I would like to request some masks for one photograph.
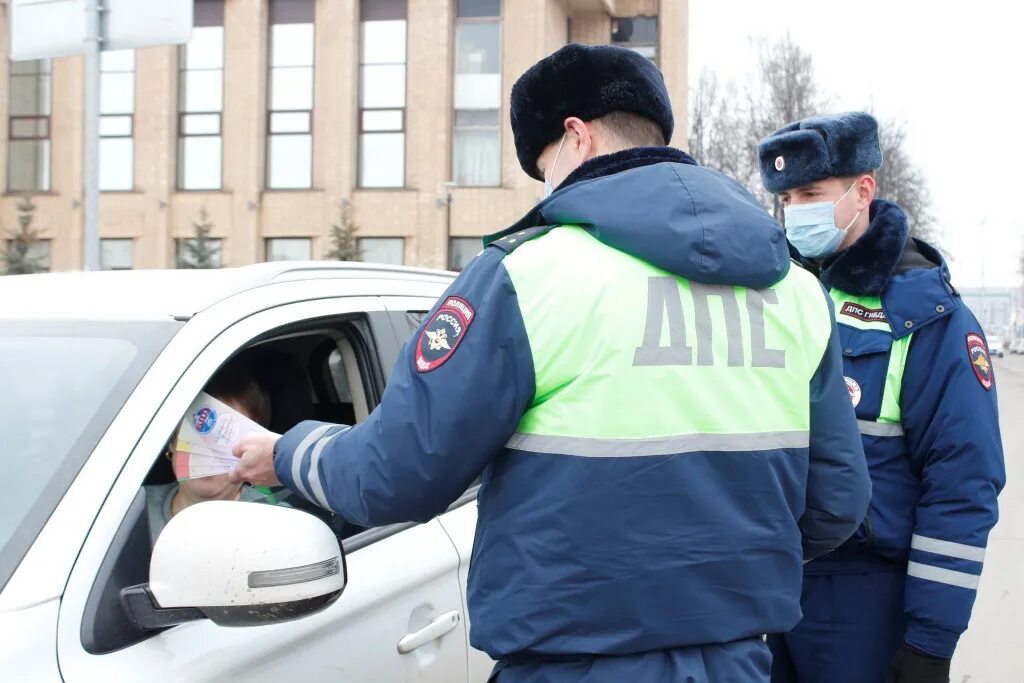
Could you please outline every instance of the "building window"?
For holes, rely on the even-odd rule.
[[[366,188],[402,187],[405,183],[405,133],[407,0],[361,0],[359,151],[359,186]]]
[[[99,186],[101,191],[131,191],[134,187],[134,161],[133,122],[135,107],[135,50],[116,50],[101,52],[100,121],[100,167]]]
[[[266,240],[266,261],[270,262],[279,261],[306,261],[311,260],[312,248],[312,240],[308,238],[271,238]]]
[[[37,239],[27,243],[17,240],[11,239],[6,242],[6,260],[0,253],[0,272],[4,272],[4,266],[9,274],[28,274],[46,272],[51,271],[51,245],[49,239]]]
[[[222,131],[224,56],[223,0],[196,0],[194,7],[194,28],[191,41],[179,50],[179,111],[178,188],[182,190],[218,190],[222,188],[223,152]]]
[[[629,18],[613,18],[611,26],[611,44],[629,48],[652,61],[657,63],[658,36],[657,17],[631,17]]]
[[[359,243],[360,257],[363,262],[397,265],[404,265],[405,257],[405,238],[360,238]]]
[[[461,18],[488,18],[500,16],[501,4],[500,0],[457,0],[457,16]]]
[[[462,237],[458,238],[451,238],[449,248],[449,269],[455,271],[462,271],[476,256],[480,254],[483,248],[481,238],[477,237],[465,238]]]
[[[194,238],[185,238],[176,240],[176,267],[180,269],[211,268],[219,268],[223,265],[222,254],[222,240],[218,238],[208,238],[201,240]]]
[[[267,171],[266,184],[268,189],[303,189],[312,187],[312,114],[314,95],[314,0],[272,0],[270,6],[270,45],[268,99]]]
[[[10,62],[8,148],[8,190],[14,192],[50,191],[50,120],[52,100],[52,61],[46,60]]]
[[[458,0],[455,33],[455,81],[454,88],[453,179],[456,184],[464,186],[499,186],[501,181],[500,122],[501,100],[501,28],[499,0]]]
[[[102,239],[100,257],[101,269],[106,270],[130,270],[133,266],[133,239]]]

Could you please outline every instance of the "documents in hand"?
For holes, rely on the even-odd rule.
[[[190,407],[179,428],[173,459],[173,468],[178,481],[225,474],[234,470],[239,461],[231,452],[240,439],[251,434],[268,432],[263,427],[239,412],[202,391]]]

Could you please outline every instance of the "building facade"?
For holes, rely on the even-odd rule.
[[[542,187],[519,169],[509,123],[509,93],[519,73],[568,42],[623,44],[656,61],[664,73],[675,108],[677,146],[686,142],[688,0],[196,0],[193,36],[188,45],[104,52],[101,65],[101,260],[104,268],[169,268],[195,261],[197,225],[213,240],[199,244],[215,264],[231,266],[278,259],[321,259],[331,253],[331,226],[354,226],[363,260],[458,269],[480,250],[480,236],[508,226],[541,198]],[[85,255],[82,195],[84,59],[75,57],[0,64],[0,143],[5,163],[0,166],[0,229],[9,240],[30,196],[32,227],[39,231],[30,254],[44,270],[81,269]],[[6,10],[0,36],[7,37]]]

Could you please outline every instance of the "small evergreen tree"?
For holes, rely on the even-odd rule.
[[[184,241],[178,264],[178,268],[195,269],[210,269],[219,267],[216,259],[219,249],[219,243],[210,236],[214,227],[204,206],[199,213],[198,220],[193,221],[194,237]]]
[[[47,271],[43,261],[45,257],[33,248],[42,243],[38,231],[33,227],[34,215],[37,207],[32,201],[31,197],[27,196],[17,205],[19,229],[10,235],[3,259],[6,274],[29,274]]]
[[[350,261],[362,261],[356,236],[357,228],[352,218],[350,202],[343,202],[340,208],[339,215],[339,221],[331,226],[330,237],[330,247],[326,254],[327,260]]]

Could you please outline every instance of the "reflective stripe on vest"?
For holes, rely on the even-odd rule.
[[[818,367],[832,331],[825,296],[815,277],[796,267],[777,285],[764,290],[701,284],[679,278],[602,243],[580,227],[562,226],[518,248],[503,260],[517,293],[534,361],[536,394],[508,447],[525,451],[599,457],[627,457],[707,451],[751,451],[781,448],[806,448],[809,428],[809,384]]]
[[[892,335],[892,330],[884,311],[881,298],[875,297],[856,296],[832,288],[830,295],[834,303],[837,323],[865,331],[882,331]],[[899,339],[894,338],[890,349],[880,412],[877,420],[878,424],[900,425],[902,417],[900,403],[903,376],[911,341],[914,335],[911,334]],[[901,436],[903,432],[876,427],[867,427],[872,421],[860,420],[862,434],[878,436]]]

